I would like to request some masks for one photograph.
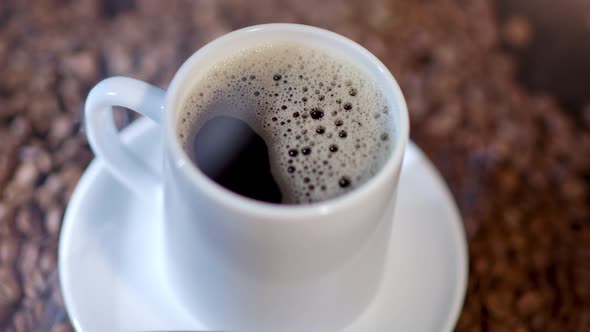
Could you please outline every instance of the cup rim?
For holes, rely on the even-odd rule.
[[[256,213],[280,220],[292,220],[327,214],[345,208],[355,202],[371,195],[391,174],[401,167],[404,153],[409,137],[409,123],[407,105],[399,85],[393,76],[383,63],[374,55],[359,44],[343,36],[331,31],[316,27],[306,25],[289,23],[270,23],[246,27],[230,32],[210,42],[193,53],[182,65],[175,74],[170,84],[165,97],[164,138],[165,144],[170,150],[174,163],[190,182],[192,186],[200,189],[220,204],[237,209],[245,213]],[[385,78],[388,94],[392,94],[395,106],[399,113],[396,137],[397,141],[392,152],[381,169],[366,182],[359,187],[340,196],[318,202],[301,204],[279,204],[261,201],[243,196],[223,187],[208,177],[194,165],[176,137],[175,124],[175,113],[172,107],[179,94],[183,91],[181,85],[186,75],[190,73],[192,68],[213,49],[227,40],[245,34],[270,30],[288,30],[292,32],[313,33],[333,40],[351,49],[355,50],[372,63]]]

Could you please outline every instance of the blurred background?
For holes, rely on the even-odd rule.
[[[0,332],[72,331],[59,290],[56,268],[57,242],[63,214],[70,195],[92,156],[81,128],[81,109],[88,90],[104,76],[128,75],[166,88],[176,69],[194,51],[212,39],[238,28],[266,22],[297,22],[327,28],[355,40],[377,55],[397,78],[409,104],[412,139],[424,149],[449,184],[463,216],[469,243],[470,264],[468,294],[455,331],[590,331],[590,42],[590,2],[586,0],[551,1],[455,0],[270,1],[106,0],[1,0],[0,5]],[[121,110],[117,117],[122,127],[135,116]]]

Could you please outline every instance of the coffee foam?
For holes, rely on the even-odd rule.
[[[204,78],[195,83],[190,96],[186,99],[177,119],[177,132],[186,152],[190,150],[190,143],[198,130],[207,120],[220,115],[233,116],[247,122],[265,141],[268,147],[272,173],[281,190],[284,203],[304,203],[321,201],[338,196],[362,185],[381,169],[390,153],[393,145],[390,139],[392,124],[386,100],[376,81],[355,64],[333,52],[292,43],[267,45],[244,50],[224,60],[205,74]]]

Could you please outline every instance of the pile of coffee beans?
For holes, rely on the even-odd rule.
[[[530,95],[514,82],[515,61],[502,50],[500,30],[494,19],[491,0],[457,1],[357,1],[345,6],[335,1],[291,1],[283,2],[201,1],[179,0],[172,3],[151,0],[99,1],[38,0],[33,3],[14,0],[0,2],[0,197],[0,331],[17,332],[31,331],[72,332],[61,298],[56,271],[57,242],[63,212],[73,188],[92,156],[81,130],[80,113],[87,90],[104,76],[129,75],[165,87],[182,61],[204,43],[231,30],[253,24],[274,21],[297,22],[328,28],[356,40],[377,55],[396,76],[409,103],[412,138],[422,147],[447,180],[458,203],[469,235],[470,266],[468,294],[456,331],[590,331],[590,185],[590,107],[577,119],[549,95]],[[516,22],[501,36],[526,43],[526,23]]]

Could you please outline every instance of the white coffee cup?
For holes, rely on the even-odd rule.
[[[86,102],[85,115],[89,141],[97,156],[104,162],[115,177],[150,204],[161,204],[164,212],[165,251],[170,286],[181,303],[211,329],[235,331],[335,331],[347,325],[368,307],[380,283],[391,226],[397,185],[409,129],[407,109],[404,98],[397,83],[384,65],[365,48],[338,34],[314,27],[292,24],[267,24],[242,29],[218,38],[193,54],[176,73],[167,92],[132,78],[117,77],[105,79],[92,89]],[[281,205],[262,202],[243,197],[220,186],[196,168],[182,148],[175,130],[176,114],[195,83],[201,79],[207,70],[226,57],[243,48],[288,41],[319,47],[338,53],[357,64],[376,79],[387,99],[393,124],[390,135],[394,148],[384,167],[364,185],[340,197],[308,205]],[[114,125],[111,105],[130,108],[161,124],[164,135],[164,166],[161,174],[141,162],[121,144]]]

